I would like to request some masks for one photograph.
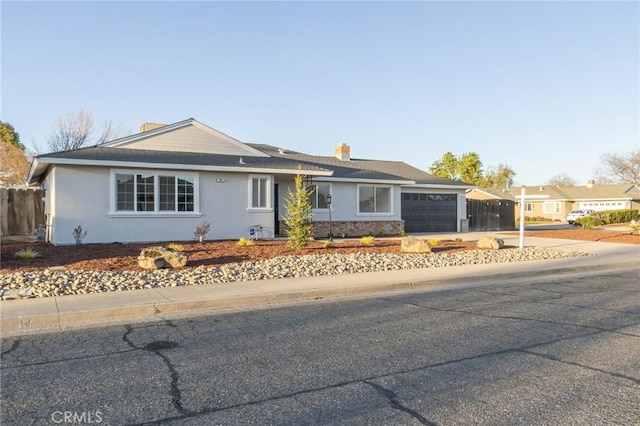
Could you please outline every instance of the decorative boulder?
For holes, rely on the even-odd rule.
[[[504,241],[501,239],[491,238],[487,237],[483,237],[478,241],[477,246],[478,249],[501,249],[504,245]]]
[[[401,242],[401,246],[402,252],[419,253],[431,253],[431,248],[426,240],[416,238],[412,236],[407,236],[402,238]]]
[[[187,263],[187,255],[181,252],[167,249],[163,247],[150,247],[142,250],[138,258],[138,265],[144,269],[180,268],[183,268]]]

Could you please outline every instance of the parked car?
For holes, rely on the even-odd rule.
[[[575,220],[579,218],[591,216],[590,215],[596,211],[588,209],[583,209],[581,210],[575,210],[570,212],[566,219],[569,224],[574,224]]]

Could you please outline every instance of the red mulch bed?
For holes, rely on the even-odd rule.
[[[2,245],[1,256],[0,273],[41,270],[52,267],[63,266],[68,270],[144,271],[138,266],[137,257],[143,248],[152,246],[167,245],[165,243],[129,244],[83,244],[79,246],[56,246],[46,243],[7,243]],[[324,241],[314,241],[306,248],[301,250],[289,249],[285,240],[256,241],[254,245],[249,247],[241,247],[236,240],[230,241],[180,242],[188,256],[188,268],[203,266],[213,266],[231,263],[268,259],[278,256],[346,253],[401,253],[399,240],[377,239],[372,246],[363,246],[359,240],[336,240],[334,248],[324,249]],[[442,240],[437,246],[432,248],[433,253],[451,252],[476,249],[476,242]],[[40,253],[42,257],[31,260],[24,260],[14,257],[17,251],[25,248],[32,248]]]
[[[62,266],[69,270],[142,271],[137,262],[137,257],[143,248],[155,245],[167,245],[163,243],[131,244],[83,244],[79,246],[53,246],[47,243],[3,243],[1,248],[0,273],[41,270],[57,266]],[[257,241],[252,247],[241,247],[235,241],[208,241],[201,243],[192,241],[180,243],[189,257],[188,268],[203,266],[211,266],[248,261],[254,261],[281,256],[341,253],[401,253],[399,239],[379,239],[371,246],[363,246],[359,240],[345,240],[337,239],[333,248],[327,249],[323,247],[325,241],[315,241],[303,250],[289,249],[285,240]],[[604,230],[586,230],[579,228],[574,229],[527,231],[524,235],[533,237],[573,239],[580,240],[634,244],[640,244],[640,235]],[[434,253],[448,253],[476,249],[476,241],[464,241],[441,240],[438,246],[432,249]],[[16,259],[14,253],[23,248],[32,248],[42,254],[40,258],[29,260]],[[505,233],[513,236],[518,232]],[[464,238],[464,234],[459,235]]]

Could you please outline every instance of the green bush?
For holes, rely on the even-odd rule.
[[[598,211],[592,214],[592,216],[599,218],[602,222],[604,224],[627,223],[638,218],[638,209],[621,209],[619,210],[612,210]]]
[[[602,224],[602,220],[597,217],[583,217],[581,218],[577,218],[574,223],[575,225],[579,226],[583,229],[593,229],[598,226]]]

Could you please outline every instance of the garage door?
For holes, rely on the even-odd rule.
[[[457,194],[436,194],[402,193],[401,214],[402,218],[405,222],[405,233],[418,232],[457,232]]]

